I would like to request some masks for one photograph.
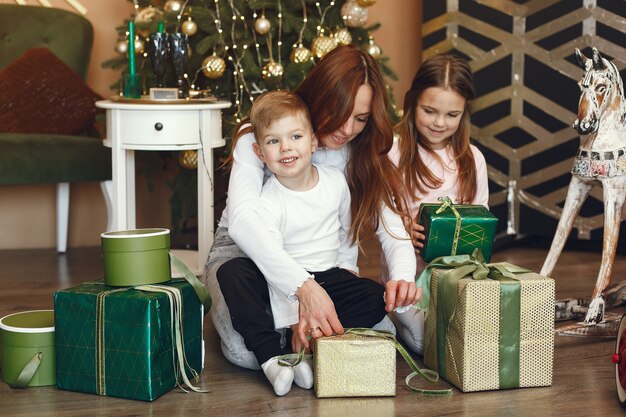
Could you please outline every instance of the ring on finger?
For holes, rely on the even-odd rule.
[[[309,333],[312,334],[313,332],[321,330],[319,326],[317,326],[309,329]]]

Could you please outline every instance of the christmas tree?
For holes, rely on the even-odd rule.
[[[223,135],[229,140],[237,123],[246,116],[255,97],[266,91],[276,89],[294,89],[318,60],[338,45],[357,44],[376,59],[383,74],[392,79],[397,79],[372,37],[380,24],[365,26],[368,16],[368,7],[377,0],[185,0],[150,1],[133,0],[134,12],[123,25],[117,28],[119,57],[103,63],[104,67],[120,70],[120,76],[127,71],[129,61],[128,53],[134,51],[136,72],[142,76],[144,90],[159,85],[179,88],[179,97],[203,98],[209,95],[232,103],[231,108],[223,111]],[[188,47],[184,59],[185,73],[182,77],[173,62],[171,50],[168,65],[155,71],[159,58],[155,45],[157,32],[185,34]],[[173,232],[180,226],[180,219],[195,215],[195,203],[182,205],[183,196],[195,193],[195,179],[191,170],[181,169],[172,186],[174,193],[171,200]],[[184,151],[177,158],[183,168],[195,168],[194,151]],[[135,32],[135,39],[129,40],[129,21]],[[221,156],[230,150],[228,142]],[[395,119],[395,112],[390,109],[391,116]]]

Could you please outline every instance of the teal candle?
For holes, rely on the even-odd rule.
[[[164,33],[165,30],[164,23],[163,21],[159,21],[158,26],[157,32],[162,33]]]
[[[135,50],[135,30],[134,21],[130,20],[128,24],[128,72],[132,78],[136,73]]]

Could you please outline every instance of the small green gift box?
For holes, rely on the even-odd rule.
[[[124,398],[152,401],[184,381],[197,376],[203,365],[203,343],[202,334],[203,308],[192,286],[184,280],[173,280],[165,285],[141,286],[141,290],[130,287],[124,288],[107,286],[101,283],[87,283],[71,288],[57,291],[54,296],[56,347],[57,386],[61,389]]]
[[[436,258],[418,278],[418,286],[424,290],[424,297],[420,302],[428,306],[424,338],[424,364],[464,392],[529,387],[550,386],[552,381],[554,338],[554,307],[555,285],[552,279],[508,263],[485,263],[477,249],[472,255],[461,255]]]
[[[454,255],[471,254],[475,248],[480,248],[485,259],[489,261],[491,257],[498,219],[485,207],[481,205],[454,205],[449,198],[440,198],[441,204],[425,203],[421,204],[417,218],[418,223],[424,227],[425,240],[424,247],[420,250],[420,254],[424,261],[429,262],[438,257]]]

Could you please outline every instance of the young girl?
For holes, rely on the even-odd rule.
[[[385,286],[385,311],[391,311],[397,307],[415,304],[422,295],[414,284],[415,262],[414,249],[394,202],[401,201],[404,195],[401,175],[387,156],[393,143],[392,127],[386,112],[388,100],[383,79],[372,57],[353,46],[341,46],[330,52],[316,64],[296,91],[308,107],[320,147],[313,155],[313,163],[337,168],[346,175],[351,195],[351,238],[354,242],[371,230],[375,230],[390,268],[389,279]],[[260,369],[257,359],[246,347],[240,334],[232,328],[231,312],[241,306],[225,303],[216,278],[217,271],[229,260],[229,268],[242,261],[240,257],[248,257],[254,262],[229,275],[231,280],[244,284],[255,280],[258,273],[262,274],[270,285],[290,300],[299,302],[299,321],[294,331],[304,347],[309,348],[308,336],[314,338],[344,332],[333,301],[307,270],[299,265],[271,237],[258,212],[260,189],[270,174],[253,150],[255,137],[249,124],[242,124],[233,143],[227,206],[222,215],[205,270],[205,278],[214,302],[210,314],[221,339],[222,350],[228,360],[242,367]],[[361,294],[355,288],[350,297],[359,298]],[[263,303],[260,288],[257,301]]]
[[[439,54],[428,59],[420,67],[404,100],[404,115],[397,128],[400,139],[393,148],[389,156],[401,170],[410,193],[409,203],[413,222],[413,236],[416,255],[423,246],[424,228],[415,221],[421,203],[437,203],[439,197],[448,196],[455,204],[477,204],[488,206],[488,179],[485,158],[475,146],[470,144],[470,118],[469,105],[474,96],[472,73],[468,63],[461,58],[451,54]],[[408,311],[395,316],[398,333],[411,349],[421,354],[423,347],[423,312]],[[426,263],[417,255],[417,276],[424,268]]]

